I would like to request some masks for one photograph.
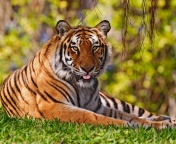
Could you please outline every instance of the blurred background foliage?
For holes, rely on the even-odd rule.
[[[99,78],[100,80],[101,89],[105,91],[109,94],[120,99],[144,108],[156,114],[165,114],[169,115],[173,118],[176,118],[176,112],[174,109],[176,105],[176,43],[176,1],[168,0],[112,0],[110,1],[104,0],[36,0],[0,0],[0,86],[6,77],[16,69],[27,63],[49,38],[56,34],[55,25],[58,20],[64,19],[72,25],[85,24],[85,25],[94,26],[102,20],[106,19],[110,21],[112,28],[108,35],[108,41],[112,44],[113,50],[113,58],[106,72]]]

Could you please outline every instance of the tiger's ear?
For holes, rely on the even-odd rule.
[[[56,30],[60,36],[62,36],[71,29],[71,27],[67,22],[63,20],[59,20],[56,25]]]
[[[107,36],[107,34],[111,28],[109,21],[105,20],[102,21],[94,27],[96,28],[100,31],[106,36]]]

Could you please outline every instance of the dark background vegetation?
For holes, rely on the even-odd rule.
[[[112,28],[108,35],[108,41],[112,44],[113,50],[113,57],[111,63],[106,72],[99,78],[100,80],[101,89],[113,96],[130,103],[135,104],[148,110],[156,114],[165,114],[169,115],[173,118],[176,118],[176,113],[175,109],[176,103],[176,46],[176,1],[172,0],[88,0],[0,0],[0,86],[5,78],[16,69],[27,63],[49,38],[56,34],[55,25],[57,21],[63,19],[67,21],[72,25],[76,25],[80,24],[94,26],[102,20],[106,19],[110,21]]]

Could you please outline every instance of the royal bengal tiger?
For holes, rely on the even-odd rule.
[[[50,119],[48,120],[58,119],[63,122],[72,122],[99,125],[109,125],[109,124],[134,127],[138,126],[151,127],[155,127],[159,129],[169,127],[176,128],[174,123],[168,116],[156,116],[141,108],[119,100],[112,97],[103,92],[99,91],[97,77],[103,73],[107,66],[112,54],[111,48],[110,44],[106,41],[107,34],[111,28],[110,23],[106,20],[102,21],[94,27],[84,26],[79,25],[79,26],[72,27],[64,20],[57,21],[56,29],[58,34],[51,38],[29,63],[11,74],[3,83],[1,91],[1,103],[8,116],[19,117],[39,118]]]

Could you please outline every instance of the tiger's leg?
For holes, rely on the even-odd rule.
[[[103,111],[104,116],[96,113],[70,105],[62,103],[57,103],[51,102],[53,103],[44,100],[40,98],[37,101],[39,111],[40,111],[45,119],[49,119],[51,120],[57,118],[61,121],[64,122],[71,122],[82,123],[98,125],[102,125],[106,126],[111,124],[121,126],[130,126],[134,127],[139,126],[150,127],[154,127],[158,129],[160,129],[168,127],[174,127],[171,123],[163,122],[162,123],[160,122],[148,121],[144,119],[141,119],[139,118],[124,112],[121,112],[117,110],[107,107],[103,107],[104,109],[104,113]]]
[[[126,102],[121,101],[115,98],[111,97],[105,93],[101,92],[100,93],[101,100],[104,106],[110,107],[118,110],[122,112],[125,112],[140,118],[152,121],[164,121],[168,122],[175,123],[173,119],[172,121],[171,118],[167,116],[162,115],[158,116],[156,116],[146,110],[143,109],[137,106],[135,106]]]
[[[39,94],[37,100],[38,109],[45,119],[47,119],[51,120],[56,118],[63,122],[71,122],[82,123],[98,125],[103,125],[105,126],[111,124],[115,125],[128,127],[129,125],[129,123],[127,121],[119,120],[101,115],[95,113],[90,111],[73,106],[68,104],[60,103],[49,102],[44,100],[45,99],[40,98]]]
[[[158,129],[169,128],[167,127],[176,128],[176,125],[173,123],[172,123],[165,121],[152,121],[145,119],[137,117],[135,115],[120,111],[119,110],[104,106],[104,110],[103,114],[106,116],[112,117],[118,119],[124,120],[129,122],[133,127],[139,126],[148,127],[154,127]]]

